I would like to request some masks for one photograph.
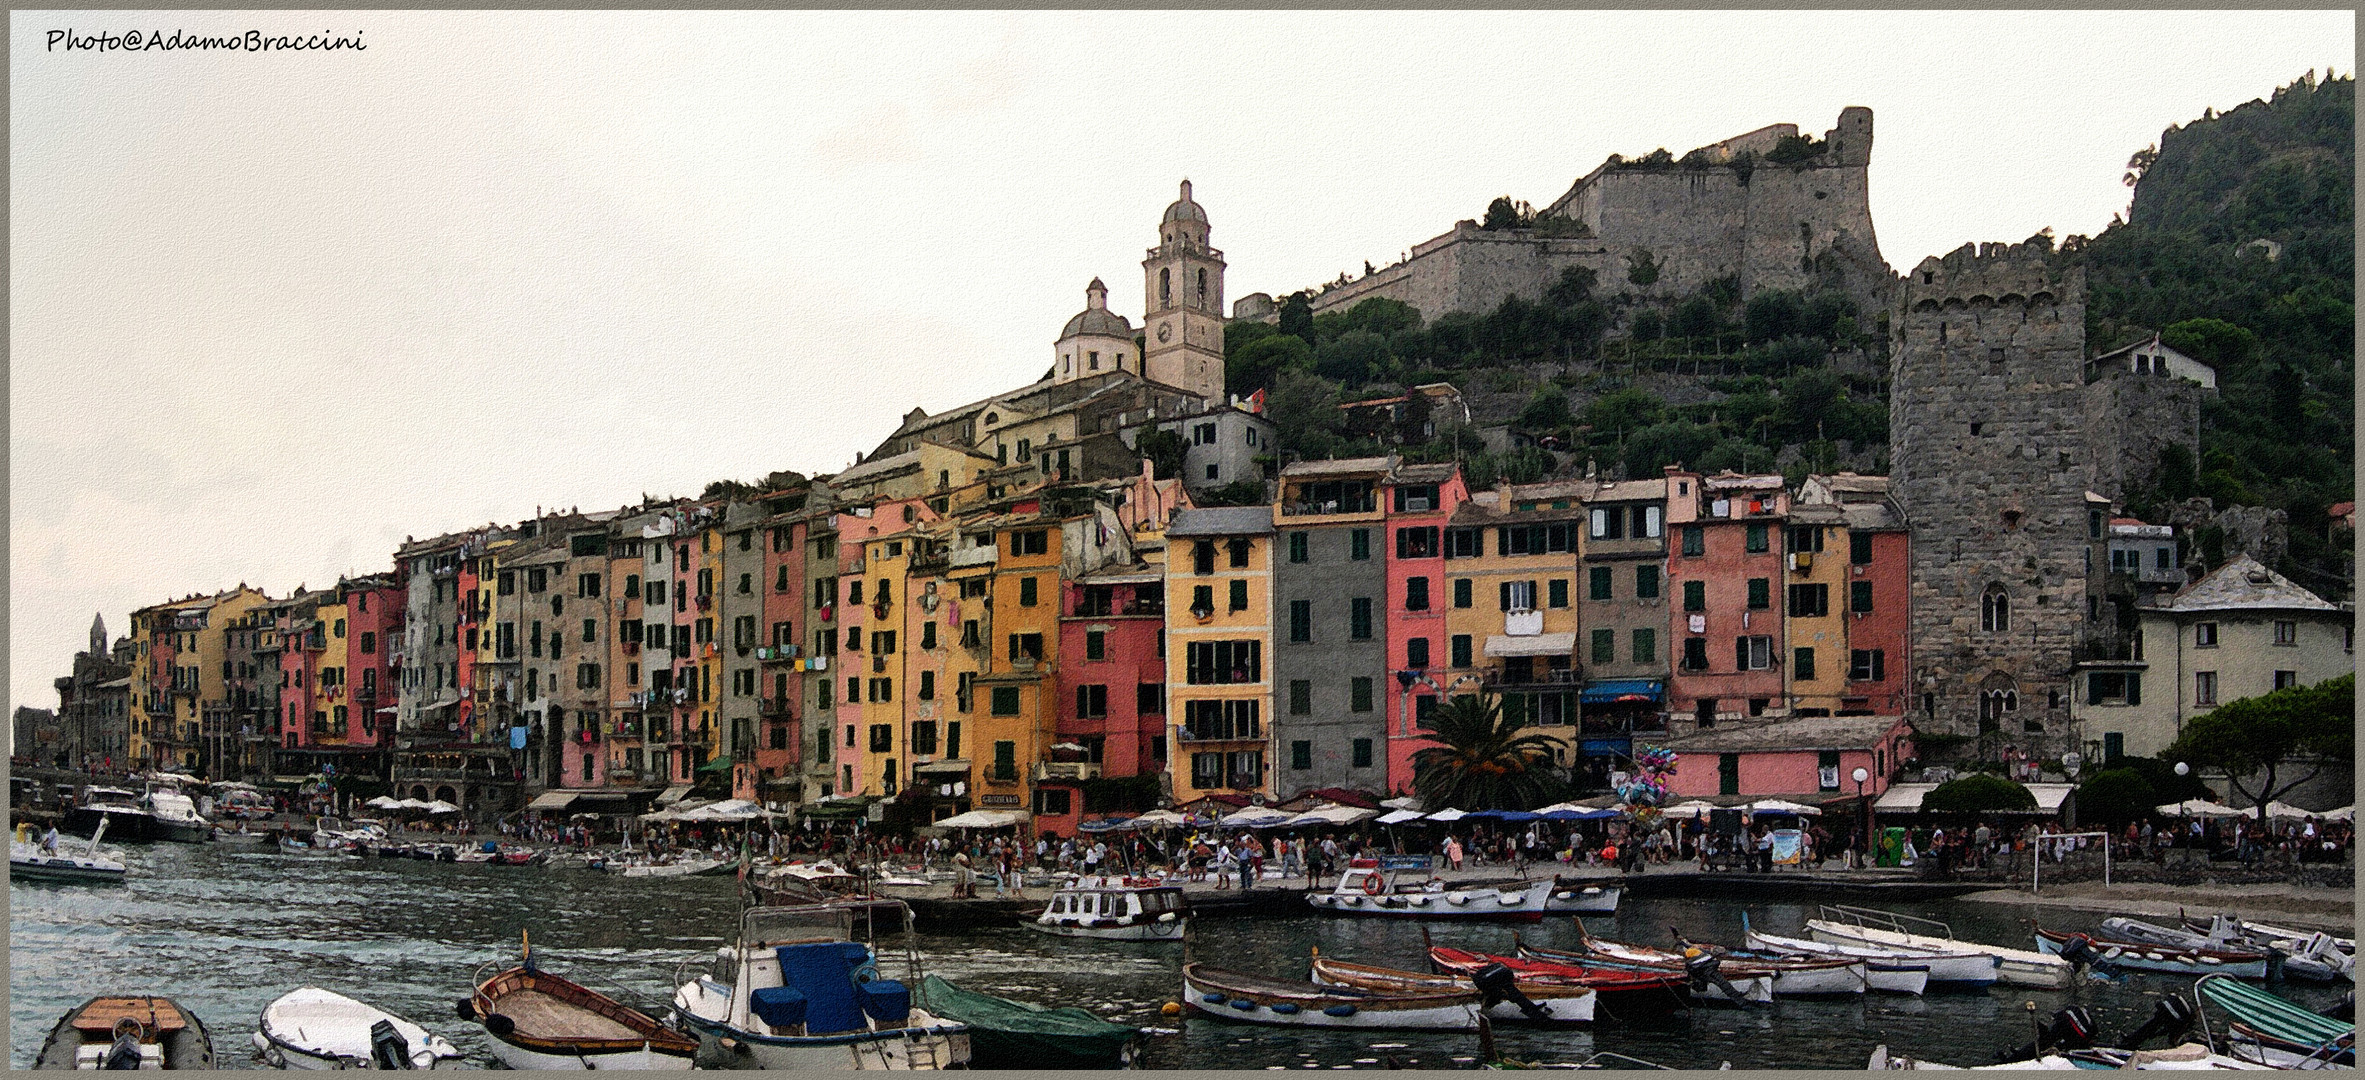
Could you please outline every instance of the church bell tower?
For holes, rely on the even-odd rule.
[[[1223,277],[1225,266],[1222,253],[1208,245],[1210,225],[1204,209],[1192,199],[1191,183],[1186,179],[1180,184],[1180,197],[1165,210],[1160,227],[1161,244],[1149,250],[1145,262],[1145,346],[1142,371],[1149,380],[1188,391],[1213,404],[1225,400]]]

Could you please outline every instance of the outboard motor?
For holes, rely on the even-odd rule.
[[[1997,1057],[1998,1064],[2031,1060],[2047,1050],[2075,1050],[2092,1048],[2095,1027],[2090,1013],[2082,1006],[2072,1005],[2056,1012],[2049,1024],[2039,1031],[2036,1041],[2005,1052]]]
[[[2152,1016],[2142,1025],[2110,1044],[2119,1049],[2136,1050],[2155,1038],[2177,1039],[2191,1029],[2196,1019],[2193,1009],[2181,996],[2170,994],[2156,1002]]]
[[[1692,991],[1699,992],[1711,986],[1719,988],[1733,1001],[1740,1004],[1749,1004],[1746,994],[1728,980],[1721,972],[1721,955],[1705,950],[1700,950],[1684,959],[1684,969]]]
[[[1516,975],[1504,964],[1492,962],[1476,971],[1471,979],[1482,995],[1482,1011],[1500,1002],[1510,1001],[1532,1020],[1542,1021],[1550,1018],[1549,1012],[1543,1006],[1524,995],[1517,987]]]
[[[2059,955],[2074,966],[2088,968],[2100,974],[2111,976],[2122,974],[2120,969],[2094,949],[2090,939],[2082,934],[2072,934],[2061,947]]]
[[[381,1019],[375,1022],[370,1029],[371,1056],[375,1068],[382,1070],[409,1069],[416,1068],[410,1053],[408,1040],[398,1031],[390,1020]]]
[[[101,1060],[100,1068],[104,1070],[138,1070],[141,1065],[141,1051],[138,1033],[135,1031],[119,1035]]]

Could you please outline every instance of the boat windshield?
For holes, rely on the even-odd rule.
[[[790,942],[821,940],[853,940],[854,913],[847,908],[827,905],[804,905],[792,907],[755,908],[745,911],[742,920],[741,944],[746,945],[771,945]]]
[[[139,799],[132,792],[116,789],[92,787],[86,790],[84,806],[97,806],[137,808]]]

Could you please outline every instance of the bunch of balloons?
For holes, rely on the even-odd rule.
[[[1677,754],[1669,748],[1641,746],[1634,753],[1636,771],[1615,790],[1631,819],[1647,828],[1660,817],[1659,807],[1667,800],[1666,778],[1676,772]]]

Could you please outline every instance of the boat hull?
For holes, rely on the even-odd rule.
[[[492,1040],[494,1057],[508,1068],[522,1070],[687,1071],[692,1068],[694,1055],[661,1051],[648,1047],[630,1050],[577,1053],[563,1053],[519,1045],[495,1036]]]
[[[332,1070],[351,1068],[374,1068],[372,1035],[375,1025],[387,1022],[404,1041],[404,1054],[412,1068],[459,1068],[462,1055],[456,1046],[412,1022],[362,1002],[313,986],[287,993],[264,1008],[252,1039],[258,1060],[277,1068]]]
[[[1527,981],[1516,987],[1542,1011],[1543,1016],[1535,1016],[1508,999],[1484,1006],[1481,1013],[1492,1022],[1561,1025],[1590,1024],[1595,1018],[1598,994],[1588,988],[1554,987]],[[1454,992],[1474,992],[1475,985],[1458,976],[1430,976],[1317,959],[1309,973],[1314,984],[1380,992],[1398,992],[1421,988]]]
[[[1910,951],[1763,934],[1751,929],[1746,931],[1746,939],[1750,947],[1775,951],[1805,951],[1818,954],[1850,956],[1866,960],[1869,966],[1890,965],[1927,968],[1922,990],[1985,991],[1995,983],[2000,958],[1985,953],[1919,954]],[[1868,978],[1877,978],[1877,974],[1868,968]]]
[[[2220,974],[2236,978],[2264,980],[2268,961],[2262,955],[2253,960],[2220,960],[2212,964],[2201,956],[2169,946],[2094,938],[2086,935],[2069,935],[2039,930],[2035,938],[2038,951],[2057,957],[2071,937],[2086,937],[2093,950],[2111,965],[2124,970],[2148,973],[2193,976]]]
[[[1466,919],[1540,922],[1551,909],[1552,883],[1541,882],[1515,890],[1487,889],[1397,893],[1370,893],[1352,889],[1310,894],[1306,898],[1312,908],[1329,914],[1428,919]],[[1574,913],[1573,909],[1561,909],[1555,913]],[[1610,902],[1614,911],[1615,897]]]
[[[1606,916],[1615,914],[1623,889],[1617,886],[1593,886],[1577,888],[1555,888],[1548,897],[1546,911],[1550,914],[1596,915]]]
[[[126,881],[127,871],[122,863],[63,854],[53,855],[12,852],[10,859],[10,877],[15,880],[61,883],[115,884]]]
[[[1811,936],[1818,941],[1836,944],[1930,950],[1954,953],[1972,952],[1996,957],[1995,980],[2013,986],[2060,989],[2070,986],[2074,978],[2074,968],[2058,956],[1958,940],[1861,927],[1819,919],[1807,923]]]
[[[1427,995],[1410,1001],[1391,1001],[1382,996],[1345,992],[1309,984],[1300,992],[1271,991],[1209,980],[1198,974],[1198,964],[1186,965],[1183,980],[1185,1003],[1193,1010],[1209,1017],[1284,1027],[1379,1030],[1476,1030],[1480,1003],[1476,994]]]
[[[729,1067],[778,1070],[932,1070],[968,1064],[971,1053],[968,1032],[957,1024],[935,1024],[824,1036],[781,1037],[757,1034],[684,1012],[679,1017],[697,1032],[736,1043],[735,1060]]]
[[[1926,992],[1931,968],[1925,965],[1895,964],[1868,960],[1865,965],[1867,991],[1896,993],[1920,996]]]
[[[1092,927],[1038,919],[1028,921],[1025,925],[1039,932],[1064,937],[1136,942],[1157,941],[1181,942],[1184,938],[1188,919],[1178,919],[1171,922],[1138,922],[1122,926]]]
[[[75,1070],[85,1067],[82,1059],[91,1059],[88,1067],[95,1068],[111,1044],[112,1016],[158,1017],[173,1025],[144,1042],[142,1069],[209,1070],[216,1067],[213,1043],[201,1019],[167,998],[133,997],[99,997],[69,1011],[57,1022],[32,1066],[37,1070]]]
[[[94,835],[103,818],[107,823],[107,838],[123,842],[150,842],[158,839],[158,823],[148,811],[111,808],[78,807],[68,811],[58,827],[61,833],[86,838]]]

